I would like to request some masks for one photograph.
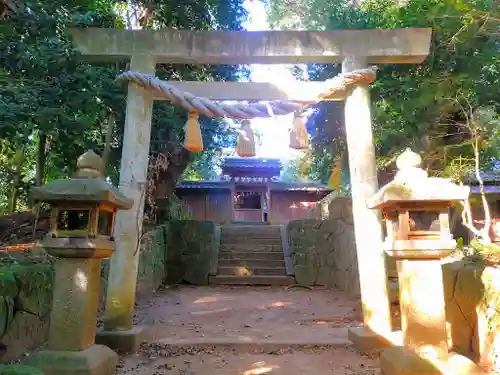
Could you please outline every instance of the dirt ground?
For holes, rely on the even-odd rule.
[[[228,287],[181,287],[176,289],[165,289],[149,300],[139,299],[136,311],[136,324],[153,326],[154,337],[149,344],[144,345],[140,354],[122,357],[119,374],[170,375],[195,375],[232,374],[250,375],[273,374],[305,375],[314,374],[350,375],[354,374],[371,375],[378,374],[377,359],[360,356],[349,345],[347,338],[347,327],[360,325],[360,310],[359,301],[347,298],[343,293],[333,290],[319,289],[309,290],[302,288]]]

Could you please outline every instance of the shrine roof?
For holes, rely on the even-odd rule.
[[[500,172],[497,170],[493,170],[489,171],[484,171],[480,172],[480,176],[483,181],[484,185],[499,185],[500,183]],[[471,174],[467,176],[463,179],[464,183],[468,184],[472,186],[477,185],[479,185],[479,183],[476,176],[475,177],[475,173],[471,173]]]
[[[222,164],[222,168],[241,169],[277,169],[281,170],[282,164],[279,159],[267,158],[241,158],[233,157],[233,158],[225,158]]]
[[[274,191],[292,191],[321,192],[330,192],[331,190],[325,185],[315,182],[304,182],[299,181],[295,182],[270,182],[270,189]]]
[[[176,185],[176,189],[230,189],[231,185],[230,181],[225,181],[203,180],[184,180]]]
[[[316,192],[327,192],[332,191],[327,186],[314,182],[270,182],[262,184],[251,183],[247,186],[269,186],[270,190],[275,191],[293,191]],[[230,189],[232,185],[232,181],[217,181],[211,180],[195,181],[185,180],[177,184],[176,189],[182,190],[189,189],[197,189],[201,190],[214,189]]]
[[[500,194],[500,186],[494,185],[486,185],[485,184],[484,189],[485,194]],[[471,190],[471,194],[481,194],[481,190],[480,186],[474,185],[472,185],[470,186]]]

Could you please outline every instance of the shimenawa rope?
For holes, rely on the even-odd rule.
[[[208,117],[224,117],[238,119],[266,118],[278,115],[284,115],[301,110],[309,105],[326,100],[342,100],[350,87],[357,84],[371,84],[376,78],[376,67],[371,67],[341,74],[324,82],[325,90],[316,94],[317,100],[309,102],[280,101],[271,101],[267,103],[245,103],[229,104],[215,101],[202,97],[197,97],[190,93],[181,91],[173,85],[161,80],[153,75],[130,71],[126,71],[116,78],[121,81],[129,81],[166,99],[173,104],[181,106],[189,112],[195,112]]]

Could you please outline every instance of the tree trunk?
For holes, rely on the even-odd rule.
[[[47,136],[45,132],[39,131],[39,138],[37,147],[36,162],[36,171],[35,182],[36,186],[40,186],[44,184],[45,173],[46,157],[46,152]]]
[[[177,183],[180,177],[187,167],[189,165],[191,153],[184,148],[177,147],[170,152],[166,149],[161,151],[168,157],[168,167],[165,171],[160,171],[157,181],[165,185],[164,195],[162,199],[166,203],[161,207],[157,216],[160,220],[168,215],[171,199]]]
[[[24,163],[25,157],[25,152],[23,147],[16,153],[15,158],[15,170],[13,175],[13,179],[10,192],[8,206],[8,213],[11,214],[15,212],[17,204],[18,193],[18,189],[21,178],[21,170]]]
[[[47,136],[45,132],[39,131],[38,137],[38,141],[36,155],[36,161],[35,184],[36,186],[40,186],[44,184],[45,180],[46,153],[47,145]],[[40,207],[40,203],[35,203],[32,208],[33,213],[38,216],[39,211]]]
[[[105,144],[103,154],[101,159],[102,159],[102,171],[104,178],[106,175],[106,169],[109,162],[109,156],[111,152],[111,146],[113,131],[116,123],[115,118],[113,114],[110,114],[108,120],[107,133],[106,131]]]

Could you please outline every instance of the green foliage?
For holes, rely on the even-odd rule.
[[[301,175],[300,165],[301,157],[299,156],[300,157],[295,157],[288,160],[283,163],[283,167],[282,172],[280,179],[285,182],[291,182],[300,180],[302,176]]]
[[[489,0],[410,0],[403,2],[388,0],[364,0],[359,8],[351,6],[351,0],[290,0],[284,1],[270,0],[268,13],[271,24],[277,27],[301,27],[318,30],[423,27],[431,27],[433,31],[430,55],[424,63],[419,65],[379,65],[378,79],[372,86],[374,136],[380,167],[386,167],[405,148],[409,146],[422,153],[428,168],[436,174],[453,173],[453,166],[460,158],[463,171],[470,169],[473,159],[470,143],[474,136],[468,127],[473,114],[488,118],[487,131],[483,133],[481,148],[481,158],[484,163],[493,162],[499,155],[497,143],[498,115],[500,111],[500,65],[498,45],[499,3]],[[333,104],[323,103],[317,106],[308,123],[308,129],[313,135],[315,160],[311,172],[326,178],[326,172],[332,165],[331,153],[336,153],[341,148],[338,141],[343,138],[343,122],[328,126],[327,120],[342,118],[342,110],[333,108],[335,115],[331,113]],[[335,76],[340,70],[339,66],[314,65],[307,68],[311,80],[322,80]]]
[[[87,64],[75,51],[66,31],[68,27],[126,27],[129,22],[127,15],[139,5],[145,6],[147,17],[138,20],[145,28],[167,27],[204,30],[213,29],[239,30],[245,14],[240,0],[216,0],[180,2],[162,0],[125,3],[108,0],[26,0],[23,10],[7,21],[0,24],[0,192],[0,215],[6,212],[10,197],[14,194],[18,209],[28,208],[27,192],[30,185],[70,175],[74,171],[77,157],[90,148],[102,154],[110,114],[117,120],[113,133],[110,156],[106,172],[113,182],[118,182],[125,109],[126,89],[116,83],[115,78],[128,65],[115,63]],[[151,152],[161,151],[169,157],[180,154],[188,158],[178,164],[184,166],[189,163],[189,153],[181,153],[186,112],[165,102],[159,102],[154,105]],[[233,66],[176,66],[164,64],[158,67],[157,75],[166,80],[233,80],[247,73]],[[230,146],[235,140],[235,134],[224,121],[204,118],[201,122],[205,146],[211,151],[194,158],[202,170],[210,171],[214,149]],[[168,175],[174,185],[183,169],[179,168],[178,173]],[[24,156],[19,166],[19,153]]]

